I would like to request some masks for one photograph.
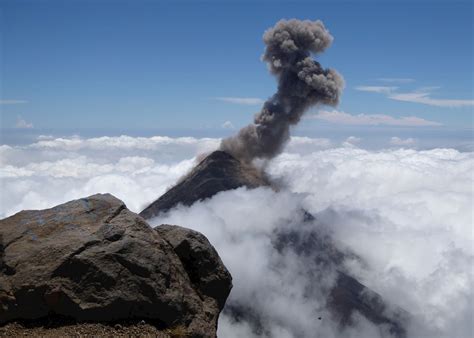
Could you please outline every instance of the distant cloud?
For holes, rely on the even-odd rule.
[[[33,128],[33,124],[30,122],[28,122],[19,116],[18,115],[15,127],[21,129],[29,129]]]
[[[425,92],[415,91],[416,92],[398,93],[394,93],[389,95],[388,97],[393,100],[408,102],[419,103],[428,105],[432,106],[445,107],[455,107],[474,106],[474,100],[445,99],[435,99],[430,96],[430,92],[426,91]]]
[[[402,139],[398,137],[391,137],[390,142],[390,144],[395,145],[401,146],[406,145],[412,145],[416,143],[416,139],[410,138]]]
[[[409,78],[378,78],[377,80],[382,82],[393,83],[410,83],[415,82],[415,79]]]
[[[349,136],[343,143],[342,141],[342,146],[345,147],[354,147],[358,144],[359,144],[362,139],[358,137],[353,136]]]
[[[27,103],[29,101],[23,100],[18,100],[8,99],[6,100],[0,100],[0,105],[4,105],[19,104]]]
[[[351,143],[354,144],[359,143],[361,140],[361,138],[353,136],[349,136],[346,140],[345,142]]]
[[[51,140],[52,140],[55,138],[51,135],[39,135],[37,138],[38,141]]]
[[[399,87],[391,86],[358,86],[354,88],[357,89],[355,90],[368,92],[381,93],[388,94],[396,90]]]
[[[474,100],[454,99],[436,99],[431,97],[431,91],[441,88],[437,86],[423,87],[413,91],[405,92],[398,92],[398,87],[394,86],[356,86],[355,89],[361,91],[377,93],[386,95],[390,99],[398,101],[417,103],[433,106],[442,107],[455,107],[474,106]],[[384,79],[387,80],[397,80],[395,79]],[[409,79],[401,79],[405,81]]]
[[[225,121],[221,126],[222,128],[227,129],[233,129],[235,128],[233,124],[231,124],[233,123],[229,121]]]
[[[397,118],[392,116],[380,114],[363,114],[353,115],[340,111],[335,110],[333,111],[321,111],[317,114],[308,116],[307,119],[317,119],[339,124],[354,125],[380,125],[403,126],[440,126],[440,123],[423,119],[418,117],[412,116]]]
[[[261,98],[241,97],[217,97],[214,99],[221,101],[235,104],[246,105],[260,105],[264,103],[264,100],[260,99]]]

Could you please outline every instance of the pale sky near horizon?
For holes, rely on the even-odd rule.
[[[333,45],[318,59],[324,67],[335,68],[345,77],[346,87],[339,107],[312,109],[300,127],[310,129],[325,125],[358,128],[412,128],[414,137],[420,129],[472,130],[473,104],[473,6],[471,1],[324,1],[319,3],[306,1],[176,1],[53,1],[3,0],[0,5],[1,53],[1,78],[0,105],[2,129],[14,128],[23,129],[125,128],[136,129],[235,129],[249,123],[264,101],[276,90],[276,82],[260,59],[264,46],[262,39],[263,32],[282,18],[321,19],[334,37]]]

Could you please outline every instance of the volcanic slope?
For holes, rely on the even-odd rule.
[[[254,188],[262,186],[269,186],[269,182],[260,171],[249,165],[242,163],[231,155],[223,151],[214,151],[200,162],[196,167],[177,184],[139,213],[144,219],[149,219],[169,210],[179,204],[189,206],[197,201],[212,197],[219,192],[238,188],[244,186],[250,188]]]
[[[324,266],[327,272],[336,271],[336,281],[332,289],[328,291],[325,301],[335,320],[339,323],[342,328],[352,324],[352,316],[356,311],[375,325],[380,326],[381,330],[388,330],[392,336],[400,338],[406,337],[406,325],[409,319],[409,314],[401,308],[394,308],[386,303],[383,297],[365,286],[346,272],[343,263],[345,259],[361,259],[353,253],[338,248],[330,237],[317,230],[318,219],[304,210],[304,216],[300,227],[274,232],[273,245],[276,252],[290,250],[306,261],[310,258],[314,263],[314,267],[308,265],[308,272],[318,266]],[[189,206],[197,201],[209,198],[219,192],[238,188],[244,186],[251,188],[266,186],[274,188],[268,178],[255,168],[240,161],[224,151],[215,151],[202,160],[194,169],[177,184],[143,210],[139,215],[148,220],[181,204]],[[229,297],[223,312],[231,316],[234,320],[246,322],[256,332],[265,332],[265,314],[254,308],[252,304],[244,304]],[[317,226],[310,231],[301,231],[305,228],[312,227],[311,223]],[[314,283],[319,283],[315,278]]]

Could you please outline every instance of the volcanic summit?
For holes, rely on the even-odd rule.
[[[219,192],[234,189],[243,186],[250,188],[255,188],[261,186],[268,186],[269,183],[264,174],[249,164],[243,163],[225,151],[215,151],[206,157],[188,174],[177,184],[138,214],[147,220],[169,210],[179,204],[189,206],[196,202],[213,196]]]

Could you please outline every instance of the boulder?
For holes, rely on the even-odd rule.
[[[164,239],[171,245],[183,264],[189,277],[195,288],[202,296],[211,298],[217,301],[219,311],[223,309],[226,300],[230,292],[232,285],[230,284],[231,278],[230,274],[222,262],[217,252],[212,246],[204,235],[196,231],[173,225],[160,225],[154,229]]]
[[[184,326],[192,337],[211,337],[216,335],[217,319],[232,286],[230,275],[212,246],[203,235],[187,229],[168,225],[155,230],[148,225],[143,218],[127,209],[124,203],[109,194],[98,194],[85,198],[76,200],[45,210],[23,211],[0,221],[0,323],[21,319],[36,319],[54,315],[69,317],[81,321],[114,321],[122,319],[138,318],[151,319],[163,327]]]

